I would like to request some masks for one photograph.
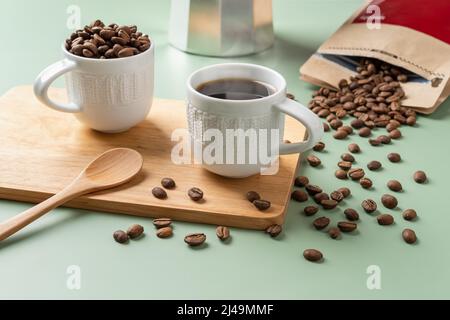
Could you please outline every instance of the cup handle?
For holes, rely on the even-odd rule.
[[[64,59],[49,66],[40,73],[37,77],[34,83],[34,93],[38,100],[47,106],[53,109],[64,112],[73,113],[81,112],[81,108],[74,103],[63,104],[56,102],[52,101],[48,96],[48,90],[50,86],[57,78],[66,73],[75,69],[76,67],[76,63],[67,59]]]
[[[280,143],[280,155],[285,154],[300,153],[312,148],[315,144],[321,140],[324,134],[323,125],[319,117],[310,110],[301,104],[290,99],[285,99],[284,101],[273,106],[282,112],[294,118],[300,122],[306,127],[308,134],[308,138],[305,142],[291,143]]]

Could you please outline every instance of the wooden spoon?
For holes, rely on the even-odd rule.
[[[112,188],[129,181],[138,174],[142,167],[143,163],[143,158],[138,152],[131,149],[122,148],[118,148],[107,151],[91,162],[67,187],[41,203],[19,214],[0,224],[0,241],[7,238],[51,210],[73,199],[83,195],[101,190]]]

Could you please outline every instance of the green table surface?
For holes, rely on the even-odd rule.
[[[341,240],[331,240],[326,233],[314,230],[311,224],[313,218],[301,214],[304,204],[290,202],[283,234],[274,240],[262,232],[232,229],[232,243],[224,244],[217,240],[214,226],[176,222],[172,239],[157,239],[150,219],[65,208],[57,209],[16,235],[0,244],[0,298],[123,299],[284,299],[347,298],[351,299],[418,298],[450,298],[449,208],[450,106],[448,101],[431,116],[419,117],[417,127],[403,129],[404,138],[386,146],[374,148],[363,138],[352,136],[351,140],[362,145],[362,153],[357,156],[357,164],[363,166],[370,160],[377,159],[384,163],[383,171],[367,175],[374,180],[374,188],[368,192],[352,181],[338,181],[333,175],[340,154],[345,151],[349,141],[336,141],[329,134],[325,136],[326,151],[319,155],[323,162],[323,168],[312,168],[302,163],[301,172],[329,192],[341,186],[349,186],[354,194],[337,209],[322,214],[330,217],[334,223],[343,219],[343,208],[352,206],[360,211],[361,217],[356,234],[345,234]],[[73,3],[81,8],[82,22],[86,24],[98,17],[107,22],[134,23],[151,35],[156,44],[156,67],[155,96],[165,98],[185,99],[185,78],[198,67],[228,61],[252,62],[274,68],[287,77],[289,90],[303,103],[307,103],[314,88],[298,79],[298,68],[332,32],[361,4],[361,0],[274,0],[274,20],[276,39],[274,47],[266,52],[248,57],[229,59],[210,58],[186,54],[171,47],[167,39],[170,6],[167,0],[126,1],[48,0],[32,1],[3,1],[0,5],[0,25],[4,35],[0,49],[0,92],[4,93],[13,86],[32,83],[40,70],[61,57],[60,43],[70,31],[66,28],[67,7]],[[375,218],[362,212],[359,202],[368,197],[378,200],[387,190],[386,183],[391,177],[403,182],[404,192],[397,195],[401,209],[415,208],[420,218],[414,222],[403,221],[400,209],[392,211],[382,208],[380,212],[391,212],[396,218],[395,225],[384,227],[378,225]],[[114,230],[126,227],[134,223],[144,224],[147,232],[144,238],[126,245],[116,244],[111,237]],[[199,250],[192,250],[183,243],[184,235],[191,232],[206,232],[209,245]],[[1,200],[0,205],[0,220],[6,219],[28,208],[30,204]],[[81,269],[81,288],[73,291],[67,287],[67,268],[73,264]],[[316,264],[303,260],[302,253],[305,248],[319,248],[325,257],[324,263]],[[367,269],[373,265],[379,266],[381,288],[370,290],[366,284],[368,278]],[[406,226],[415,229],[419,239],[417,245],[408,245],[401,239],[401,232]],[[412,174],[417,168],[428,172],[429,184],[421,185],[412,182]],[[403,156],[402,164],[388,163],[386,155],[395,150]]]

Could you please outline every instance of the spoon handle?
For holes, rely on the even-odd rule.
[[[29,224],[42,216],[46,213],[72,199],[75,198],[84,193],[83,191],[75,187],[77,186],[73,184],[68,186],[64,189],[53,196],[31,208],[1,223],[0,224],[0,241],[4,240]]]

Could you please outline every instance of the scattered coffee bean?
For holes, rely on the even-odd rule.
[[[114,232],[113,237],[116,242],[123,244],[129,241],[127,240],[129,239],[127,233],[121,230],[119,230]]]
[[[377,210],[377,206],[376,202],[371,199],[367,199],[363,201],[361,205],[364,210],[368,213],[371,213]]]
[[[341,127],[340,126],[339,130],[343,130],[347,132],[348,136],[349,135],[353,134],[353,130],[352,127],[348,126],[345,126],[345,125]]]
[[[345,187],[342,187],[337,190],[338,191],[343,194],[344,198],[347,198],[349,195],[350,197],[351,191],[349,188]]]
[[[345,153],[341,155],[341,159],[344,161],[351,162],[352,164],[355,160],[355,158],[353,157],[354,156],[348,153]]]
[[[398,139],[402,137],[401,131],[397,129],[395,129],[389,132],[389,134],[390,138],[394,139]]]
[[[309,195],[314,196],[314,195],[322,192],[323,190],[319,186],[315,185],[314,185],[309,184],[304,187]]]
[[[343,180],[348,178],[348,176],[347,171],[340,169],[339,169],[335,171],[335,174],[336,178]]]
[[[345,130],[339,129],[334,133],[333,137],[336,139],[341,140],[347,138],[348,134]]]
[[[165,190],[160,187],[154,187],[152,190],[152,192],[153,196],[159,199],[163,199],[167,198],[167,194]]]
[[[340,221],[342,222],[338,222],[338,228],[343,232],[351,232],[357,229],[357,224],[352,222],[344,221]]]
[[[192,199],[190,200],[197,201],[201,201],[199,200],[203,199],[203,195],[204,195],[202,190],[196,187],[194,187],[188,190],[188,196]]]
[[[265,232],[269,234],[272,237],[277,237],[282,231],[282,226],[277,224],[275,224],[268,227]]]
[[[390,137],[386,135],[380,135],[377,139],[380,143],[385,144],[390,144],[391,142],[391,137]]]
[[[176,187],[176,185],[175,181],[171,178],[164,178],[161,180],[161,184],[164,188],[168,189],[172,189]]]
[[[370,139],[368,140],[370,145],[375,146],[377,146],[381,145],[381,141],[377,139]]]
[[[382,214],[378,216],[377,217],[377,221],[379,225],[392,225],[394,222],[394,217],[392,215],[388,214]]]
[[[156,233],[157,237],[162,238],[167,238],[172,236],[173,232],[172,227],[168,226],[170,227],[167,227],[159,228]]]
[[[414,126],[416,123],[416,118],[413,116],[409,116],[408,118],[407,116],[406,123],[406,124],[410,126]]]
[[[253,204],[258,210],[263,211],[268,210],[270,208],[271,204],[269,201],[260,199],[258,200],[253,201]]]
[[[384,194],[381,198],[381,201],[384,206],[389,209],[394,209],[396,206],[397,208],[398,203],[397,199],[393,196],[388,194]]]
[[[326,210],[330,210],[335,208],[338,204],[339,203],[335,200],[331,199],[327,200],[322,200],[321,203],[322,207]]]
[[[382,166],[382,164],[378,161],[374,161],[376,160],[372,161],[367,164],[367,168],[372,171],[379,170]]]
[[[395,192],[399,192],[402,191],[402,186],[400,182],[396,180],[389,180],[387,184],[387,187],[391,190]]]
[[[218,226],[216,229],[216,234],[219,239],[223,241],[227,240],[230,236],[230,232],[228,227],[222,226]]]
[[[363,169],[361,168],[353,168],[348,171],[348,176],[353,180],[358,180],[364,177],[365,173]]]
[[[359,220],[359,215],[357,211],[351,208],[348,208],[344,210],[344,214],[349,221],[355,221]]]
[[[416,171],[414,174],[413,179],[414,177],[414,181],[421,184],[426,182],[427,181],[427,177],[424,171]]]
[[[321,230],[325,228],[329,225],[330,221],[330,219],[326,217],[319,217],[313,221],[313,225],[317,230]]]
[[[206,240],[206,235],[202,233],[193,233],[185,236],[184,241],[184,242],[190,246],[199,246],[203,244]]]
[[[169,218],[157,218],[153,220],[153,225],[157,228],[161,228],[170,226],[172,224],[172,220]]]
[[[309,179],[305,176],[300,176],[296,177],[296,178],[294,182],[295,186],[300,187],[305,187],[308,183],[309,185]]]
[[[324,122],[323,124],[324,132],[329,132],[330,130],[330,128],[328,124]]]
[[[305,259],[311,262],[317,262],[323,259],[323,254],[319,251],[315,249],[306,249],[305,251],[304,249],[303,255]]]
[[[410,229],[404,229],[402,233],[402,236],[404,240],[406,243],[411,244],[415,243],[417,241],[417,237],[414,231]]]
[[[318,142],[313,148],[314,151],[318,151],[319,152],[324,150],[325,146],[326,145],[322,142]]]
[[[360,148],[358,144],[354,143],[350,143],[352,144],[349,144],[348,149],[351,153],[358,153],[360,152]]]
[[[291,194],[291,199],[292,199],[298,202],[304,202],[308,200],[308,194],[302,190],[294,190]]]
[[[321,201],[324,200],[329,200],[330,198],[328,194],[323,192],[316,194],[313,196],[315,202],[319,204],[321,204]]]
[[[364,137],[369,137],[371,134],[371,129],[367,127],[364,127],[358,130],[360,131],[358,132],[359,136]]]
[[[259,194],[257,192],[253,191],[249,191],[248,193],[247,191],[246,197],[248,201],[252,203],[256,200],[260,200],[261,198]]]
[[[134,224],[128,228],[127,233],[128,237],[132,239],[135,239],[139,237],[143,234],[144,230],[143,226],[142,226],[138,224]]]
[[[387,157],[389,161],[393,162],[394,163],[400,162],[401,160],[401,156],[397,153],[389,153]]]
[[[331,199],[337,201],[337,202],[341,202],[344,198],[344,195],[339,191],[333,191],[330,195]]]
[[[321,161],[317,156],[313,155],[308,155],[306,159],[308,162],[312,167],[316,167],[320,165],[321,163]]]
[[[343,122],[342,121],[338,119],[335,119],[330,122],[330,127],[334,129],[335,130],[336,130],[343,125]]]
[[[371,188],[373,184],[371,180],[369,178],[365,177],[364,177],[359,180],[360,185],[365,189],[367,189]]]
[[[352,165],[352,163],[350,162],[345,161],[341,161],[339,162],[338,163],[338,167],[342,169],[343,170],[347,171],[351,169]]]
[[[329,236],[333,239],[337,239],[339,238],[341,233],[339,228],[335,227],[331,227],[328,231]]]
[[[408,221],[410,221],[416,219],[417,215],[416,211],[413,209],[406,209],[402,214],[403,218]]]
[[[316,206],[306,206],[303,211],[306,216],[312,216],[316,214],[319,210],[320,209]]]

